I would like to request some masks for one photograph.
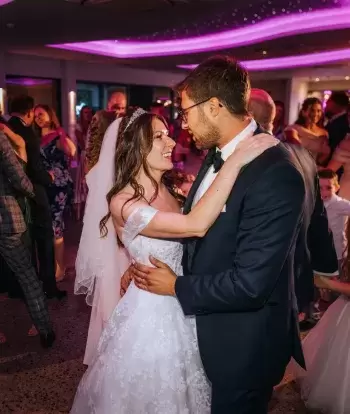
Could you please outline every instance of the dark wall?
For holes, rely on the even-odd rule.
[[[130,85],[129,88],[129,103],[128,101],[129,106],[138,106],[143,108],[147,110],[149,109],[152,103],[153,99],[153,88],[152,86],[148,86]]]

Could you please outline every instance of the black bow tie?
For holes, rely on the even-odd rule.
[[[220,170],[224,163],[224,161],[221,156],[221,152],[219,151],[213,150],[211,154],[208,156],[207,161],[207,162],[209,166],[213,165],[214,167],[214,172],[216,173]]]

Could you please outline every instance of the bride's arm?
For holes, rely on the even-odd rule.
[[[15,147],[19,156],[23,161],[27,162],[27,155],[26,151],[25,142],[23,138],[19,135],[13,132],[7,125],[0,123],[0,130],[2,130],[5,134],[8,137]]]
[[[269,148],[280,142],[275,138],[266,134],[249,138],[238,145],[236,150],[226,161],[210,187],[188,215],[184,215],[176,213],[158,211],[146,227],[142,230],[141,234],[149,237],[164,238],[203,237],[219,215],[223,208],[241,169],[244,165],[250,162]],[[118,195],[111,203],[111,213],[114,220],[120,224],[120,212],[125,204],[123,215],[125,221],[140,203],[125,203],[130,196],[124,195]]]
[[[332,278],[317,275],[314,277],[315,285],[315,286],[321,289],[325,289],[345,295],[350,297],[350,283],[343,282]]]

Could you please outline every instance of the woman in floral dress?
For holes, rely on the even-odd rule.
[[[51,208],[54,234],[55,255],[56,265],[56,280],[59,281],[63,280],[65,275],[64,250],[64,211],[67,204],[72,199],[73,193],[73,182],[69,172],[69,160],[76,155],[76,146],[61,127],[53,109],[46,105],[38,105],[35,109],[35,125],[41,136],[41,151],[47,170],[53,174],[54,178],[53,182],[48,189],[48,195]]]

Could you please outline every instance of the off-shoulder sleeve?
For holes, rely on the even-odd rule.
[[[150,206],[141,206],[136,208],[130,215],[126,222],[124,229],[123,228],[122,240],[125,247],[128,247],[132,241],[150,222],[158,211],[154,208]]]

